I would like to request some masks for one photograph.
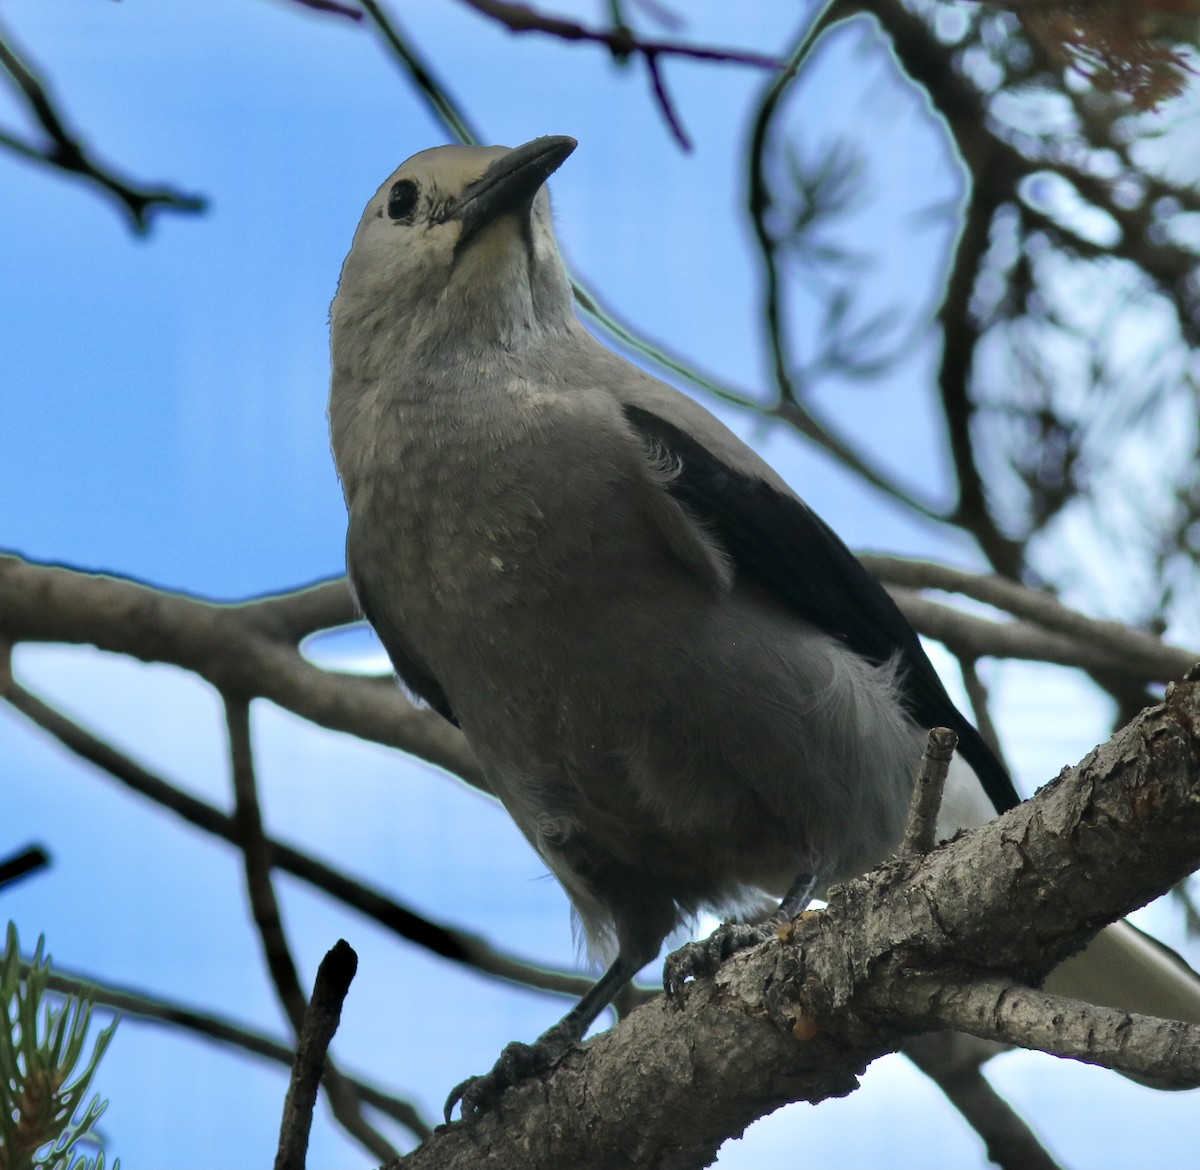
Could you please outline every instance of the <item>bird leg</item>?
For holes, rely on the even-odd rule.
[[[724,922],[707,939],[688,943],[668,956],[664,966],[664,988],[669,1001],[681,1007],[687,985],[694,980],[712,976],[726,959],[739,952],[759,944],[773,936],[778,926],[798,916],[807,906],[817,885],[817,876],[802,872],[792,883],[777,909],[765,922],[751,923]]]
[[[531,1045],[515,1041],[505,1047],[492,1070],[486,1074],[468,1078],[456,1086],[448,1096],[444,1109],[445,1120],[449,1124],[456,1103],[465,1122],[474,1120],[493,1107],[506,1089],[550,1068],[572,1047],[581,1041],[588,1028],[639,970],[642,964],[619,954],[614,962],[559,1022],[545,1032]]]

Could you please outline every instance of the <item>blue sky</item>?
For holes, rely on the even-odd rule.
[[[362,204],[403,157],[446,138],[367,30],[281,1],[9,0],[5,26],[48,75],[73,123],[112,165],[146,182],[166,180],[212,200],[205,217],[160,215],[149,239],[133,238],[109,203],[88,187],[0,155],[0,220],[8,225],[0,292],[5,385],[0,394],[0,544],[36,558],[101,568],[222,599],[285,588],[340,572],[345,518],[325,431],[328,304]],[[452,3],[404,5],[404,25],[490,140],[514,144],[543,133],[571,133],[581,145],[552,183],[562,246],[579,273],[629,320],[741,387],[765,387],[753,256],[741,218],[740,146],[761,76],[749,70],[670,61],[665,71],[697,150],[684,156],[668,137],[639,68],[616,69],[600,50],[504,35]],[[59,962],[285,1033],[247,915],[238,858],[230,849],[159,815],[0,709],[0,853],[36,838],[53,852],[54,868],[4,895],[27,945],[42,931]],[[253,716],[269,830],[520,956],[565,966],[576,959],[564,899],[500,809],[455,781],[382,748],[318,730],[260,702]],[[562,1012],[560,1002],[455,971],[281,876],[285,923],[306,982],[329,944],[344,935],[361,961],[334,1050],[343,1064],[415,1099],[432,1118],[450,1085],[488,1067],[506,1040],[533,1037]],[[806,151],[840,131],[873,127],[864,198],[837,230],[877,254],[863,315],[898,305],[902,323],[918,321],[933,299],[963,181],[936,121],[895,76],[872,25],[859,23],[821,52],[788,104],[787,134]],[[97,1085],[113,1102],[102,1126],[126,1166],[177,1170],[264,1165],[272,1156],[286,1073],[168,1030],[126,1021],[107,1056]],[[27,685],[167,776],[226,809],[231,802],[217,699],[193,677],[79,648],[21,647],[15,664]],[[848,1100],[784,1110],[724,1149],[721,1165],[982,1166],[980,1143],[901,1058],[887,1058]],[[1200,1097],[1152,1094],[1110,1074],[1025,1053],[994,1061],[991,1074],[1069,1164],[1200,1166],[1194,1140]],[[880,387],[822,386],[821,405],[926,496],[945,495],[948,482],[933,405],[922,391],[937,348],[922,342]],[[1105,735],[1106,708],[1065,672],[1048,667],[995,669],[990,676],[1022,788],[1030,791]],[[977,565],[965,542],[921,527],[785,432],[727,413],[854,547],[927,554]],[[690,7],[694,39],[778,51],[794,31],[790,5],[713,3]],[[320,1115],[309,1161],[314,1170],[372,1164]],[[792,303],[800,345],[812,343],[815,297],[799,290]],[[24,127],[22,108],[1,92],[0,126]],[[1165,907],[1146,918],[1178,943],[1179,925]]]

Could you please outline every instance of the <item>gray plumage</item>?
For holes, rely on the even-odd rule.
[[[529,235],[516,215],[503,216],[455,257],[456,223],[398,228],[382,208],[393,178],[377,195],[356,236],[333,309],[333,442],[351,516],[347,559],[358,595],[400,670],[435,677],[500,799],[569,892],[593,944],[612,931],[619,943],[651,957],[682,912],[734,904],[755,886],[781,895],[804,869],[832,881],[858,872],[885,854],[900,830],[922,737],[898,706],[892,668],[873,666],[740,582],[711,534],[665,491],[671,461],[635,433],[620,408],[631,401],[675,420],[738,468],[788,491],[764,463],[705,411],[602,347],[579,322],[553,238],[547,195],[535,197]],[[422,153],[397,172],[420,177],[418,217],[453,200],[504,151],[458,147]]]
[[[516,149],[443,147],[415,155],[387,180],[368,204],[345,262],[332,312],[331,439],[349,511],[348,568],[360,601],[407,686],[462,727],[498,797],[570,896],[594,949],[618,956],[603,988],[559,1026],[554,1050],[577,1038],[625,979],[654,957],[669,930],[702,906],[722,912],[787,891],[799,875],[811,875],[817,888],[861,872],[890,853],[899,838],[925,730],[936,721],[954,725],[991,801],[974,784],[952,796],[949,818],[973,823],[1016,800],[1003,770],[946,697],[911,630],[881,590],[769,466],[699,405],[605,349],[580,324],[554,238],[544,180],[575,147],[571,139],[545,138]]]

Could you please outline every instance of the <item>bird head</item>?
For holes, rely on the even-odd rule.
[[[565,136],[542,136],[514,149],[500,147],[443,146],[422,151],[404,162],[381,186],[366,207],[343,267],[333,314],[335,330],[341,315],[386,320],[392,338],[399,329],[416,345],[450,330],[459,338],[490,331],[505,339],[524,330],[543,328],[573,314],[569,288],[554,238],[545,181],[574,150],[577,141]]]

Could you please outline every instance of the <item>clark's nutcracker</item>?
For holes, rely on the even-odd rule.
[[[910,625],[840,540],[763,461],[700,405],[601,346],[580,323],[554,237],[545,182],[577,145],[570,137],[542,137],[515,149],[448,146],[419,152],[387,179],[366,207],[344,265],[332,313],[331,438],[349,512],[348,569],[360,602],[406,687],[463,730],[497,796],[570,897],[594,953],[616,957],[581,1002],[533,1046],[510,1045],[492,1073],[458,1087],[465,1117],[488,1107],[505,1086],[550,1062],[574,1043],[679,922],[702,908],[730,912],[772,893],[789,913],[831,883],[862,873],[897,847],[927,729],[942,724],[958,733],[963,784],[952,779],[938,831],[981,823],[1019,800],[1003,767],[949,699]],[[1121,924],[1057,971],[1056,989],[1107,1004],[1200,1023],[1200,980]]]

